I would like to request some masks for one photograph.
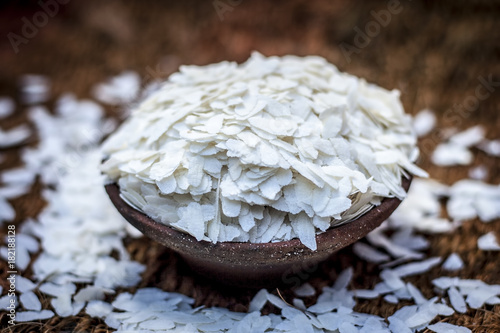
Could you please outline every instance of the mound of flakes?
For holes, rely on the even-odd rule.
[[[410,118],[404,112],[397,91],[388,91],[356,77],[339,72],[336,67],[319,57],[265,57],[255,52],[246,63],[224,62],[203,67],[185,66],[139,106],[128,120],[102,145],[107,159],[102,168],[112,181],[119,183],[122,198],[131,205],[158,221],[192,235],[197,239],[215,242],[234,241],[265,242],[287,240],[298,237],[309,248],[316,249],[315,234],[336,225],[353,220],[380,203],[383,197],[405,197],[400,180],[409,173],[425,176],[424,172],[413,164],[418,152]]]

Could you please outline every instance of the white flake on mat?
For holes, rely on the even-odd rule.
[[[8,308],[13,306],[10,304],[15,304],[16,308],[18,303],[17,298],[18,297],[14,295],[13,297],[7,294],[1,297],[0,298],[0,309],[7,311],[11,310]]]
[[[43,320],[51,318],[54,316],[54,312],[50,310],[42,310],[40,311],[18,311],[16,314],[16,322],[31,322],[37,320]]]
[[[454,271],[462,269],[464,265],[463,261],[458,254],[454,253],[452,253],[444,262],[442,266],[443,269],[450,271]]]
[[[30,291],[27,292],[23,293],[19,296],[19,298],[20,302],[26,310],[40,311],[42,308],[42,306],[38,297],[34,292]]]
[[[423,109],[416,114],[413,119],[413,127],[418,137],[422,137],[430,133],[434,128],[436,124],[437,120],[436,116],[432,110],[428,109]]]
[[[483,235],[478,238],[477,244],[479,249],[486,251],[500,251],[500,246],[499,242],[498,242],[494,232],[490,232],[488,233]]]
[[[446,206],[448,213],[452,219],[461,221],[471,219],[478,217],[482,222],[488,222],[500,217],[500,185],[492,185],[476,180],[463,179],[456,182],[450,188],[450,197]]]
[[[500,156],[500,140],[496,139],[497,140],[484,140],[477,145],[477,147],[485,152],[490,155],[496,157]]]
[[[321,325],[318,319],[321,316],[327,316],[333,318],[331,314],[337,318],[330,321],[332,325],[336,322],[345,323],[342,329],[359,331],[364,332],[369,328],[376,331],[387,331],[387,327],[382,318],[353,312],[352,308],[355,303],[352,298],[356,293],[356,291],[349,291],[341,287],[347,284],[341,280],[349,280],[351,279],[339,279],[338,285],[335,289],[327,287],[323,292],[318,299],[322,301],[324,309],[334,307],[337,313],[326,313],[317,317],[309,313],[306,319],[293,311],[287,309],[291,308],[280,303],[283,308],[281,315],[274,315],[262,316],[257,312],[246,314],[233,313],[225,309],[211,308],[205,308],[191,309],[192,302],[187,297],[173,293],[165,293],[158,289],[152,289],[146,293],[142,293],[143,289],[138,290],[136,296],[130,295],[129,301],[135,305],[129,304],[129,308],[137,311],[145,308],[145,305],[152,307],[150,309],[158,312],[158,318],[152,320],[163,320],[171,322],[164,312],[171,312],[169,306],[177,306],[179,311],[173,314],[176,319],[180,322],[176,330],[181,331],[193,330],[204,327],[209,328],[210,322],[216,327],[221,327],[225,325],[229,327],[233,326],[241,331],[247,328],[255,329],[255,331],[265,331],[271,328],[275,328],[282,322],[287,321],[282,327],[300,327],[304,330],[310,328],[309,324],[302,326],[296,326],[305,323],[305,320],[310,320],[315,329],[321,329]],[[90,301],[87,307],[87,312],[92,315],[107,317],[106,321],[115,325],[114,327],[118,327],[122,325],[121,329],[137,329],[141,323],[133,321],[142,318],[146,318],[149,314],[142,312],[140,314],[120,311],[112,312],[112,305],[101,301]],[[71,272],[75,267],[70,259],[63,257],[46,258],[34,268],[35,272],[45,264],[51,263],[52,267],[46,270],[57,274],[54,276],[50,276],[50,281],[54,281],[54,285],[59,285],[71,281],[75,282],[80,281],[91,284],[95,277],[94,272],[80,271],[84,275],[80,276],[71,276],[68,272]],[[498,289],[494,286],[487,287],[484,283],[457,280],[449,285],[457,284],[460,291],[466,296],[474,292],[471,291],[478,289],[481,290],[479,297],[472,297],[468,299],[473,305],[480,304],[494,304],[500,300],[497,296],[491,296],[499,294]],[[107,226],[100,224],[91,224],[88,229],[83,228],[86,237],[96,240],[96,238],[89,237],[95,230],[98,234],[97,239],[108,237],[107,230]],[[115,239],[119,242],[110,241],[116,245],[121,256],[124,254],[123,249],[117,244],[121,242],[121,238],[125,233],[123,224],[122,227],[114,230],[108,230],[112,235],[114,231],[120,235]],[[75,184],[84,184],[95,175],[79,173],[73,175]],[[399,332],[405,332],[405,324],[397,318],[389,318],[392,327],[397,327]],[[79,311],[83,305],[75,294],[74,299],[77,302],[70,301],[70,307],[67,307],[68,311]],[[48,193],[49,203],[55,206],[61,198],[56,196],[56,193]],[[69,288],[60,294],[61,301],[62,297],[66,297],[65,304],[68,305],[68,294],[74,294],[76,290]],[[39,228],[29,227],[30,232],[36,229],[39,236],[42,240],[47,235]],[[371,296],[379,292],[367,290],[365,291],[360,291],[360,295]],[[450,311],[438,306],[431,311],[445,313]],[[70,267],[67,272],[57,272],[57,268],[66,266]],[[134,277],[130,280],[119,278],[120,281],[128,281],[127,284],[133,284],[137,281]],[[395,300],[396,304],[399,299],[388,293],[384,298]],[[153,304],[146,303],[146,300],[151,299],[152,295],[160,295],[155,298]],[[117,281],[113,278],[109,277],[101,280],[105,284],[110,282],[103,281]],[[411,249],[419,246],[419,241],[416,241],[410,245]],[[55,290],[51,291],[46,285],[43,289],[54,294],[59,294]],[[54,224],[54,229],[43,229],[44,232],[52,232],[57,230]],[[103,200],[104,196],[96,195],[96,201]],[[397,238],[396,243],[402,244],[404,238]],[[86,264],[92,263],[93,259],[81,261]],[[81,198],[87,198],[95,194],[93,192],[88,196],[82,194]],[[80,207],[80,212],[87,212],[86,207]],[[49,246],[43,250],[51,249],[51,251],[56,251],[56,247],[52,248]],[[61,218],[71,218],[71,215],[60,215]],[[71,177],[64,177],[63,181],[71,181]],[[83,163],[82,168],[87,168],[94,163],[88,165]],[[26,287],[27,293],[30,293],[32,286]],[[65,172],[72,169],[65,164]],[[104,248],[103,256],[109,253],[106,248]],[[223,318],[218,324],[214,318]],[[25,312],[19,311],[28,316],[32,315]],[[104,261],[102,265],[107,265],[108,261]],[[192,321],[193,324],[187,324],[186,321]],[[64,249],[71,251],[71,246]],[[265,300],[267,302],[267,296],[263,293]],[[67,204],[58,203],[62,206],[67,206]],[[99,241],[91,243],[99,245]],[[126,256],[119,258],[127,260]],[[259,310],[265,304],[258,306]],[[7,298],[1,297],[2,302]],[[182,301],[175,300],[177,297]],[[78,215],[80,218],[85,215]],[[278,302],[274,297],[273,301]],[[391,237],[390,241],[395,241]],[[103,250],[100,246],[98,250]],[[84,259],[86,257],[82,256],[80,258]],[[112,266],[110,270],[115,270]],[[167,304],[170,300],[172,304]],[[100,272],[105,275],[108,273]],[[402,309],[409,308],[404,306]],[[328,317],[322,317],[323,320]],[[488,299],[484,300],[487,295]],[[96,188],[100,188],[99,184]],[[330,304],[327,302],[335,302]],[[232,319],[233,323],[229,323]],[[224,321],[224,325],[220,324]],[[162,297],[166,299],[159,299]],[[301,302],[294,302],[298,304]],[[91,252],[92,255],[96,254]]]
[[[473,332],[469,329],[465,327],[442,322],[438,322],[438,323],[430,325],[427,326],[428,329],[436,333],[469,333]]]
[[[6,221],[10,221],[14,219],[16,215],[16,213],[14,209],[11,205],[6,199],[1,196],[0,197],[0,226]]]
[[[448,196],[449,190],[447,186],[434,180],[415,178],[412,182],[407,198],[401,204],[394,212],[388,220],[390,225],[396,228],[400,227],[407,228],[411,228],[425,232],[436,233],[448,232],[455,229],[457,226],[441,216],[441,207],[440,198]]]
[[[386,261],[390,260],[390,256],[377,250],[369,245],[361,242],[356,242],[353,246],[353,252],[360,258],[369,262],[376,263],[386,262]]]
[[[138,96],[140,88],[140,78],[138,74],[132,71],[125,71],[103,83],[96,85],[93,89],[93,96],[99,101],[107,104],[116,105],[130,103]]]
[[[457,289],[453,286],[448,289],[448,296],[450,300],[450,303],[456,311],[460,313],[464,313],[467,311],[467,307],[465,301],[463,297]]]
[[[50,80],[46,76],[34,74],[25,74],[20,79],[21,97],[21,101],[26,104],[36,104],[45,102],[49,99],[50,95]]]
[[[478,125],[470,128],[454,135],[448,140],[452,143],[464,147],[471,147],[476,145],[481,142],[484,138],[485,130],[483,126]]]
[[[380,295],[380,293],[374,290],[360,289],[353,291],[356,298],[367,299],[374,299],[379,297]]]
[[[396,244],[382,232],[380,227],[369,233],[366,237],[369,242],[373,245],[379,247],[384,248],[388,253],[397,258],[410,259],[420,259],[425,256],[421,253],[413,250]]]
[[[307,297],[314,296],[316,293],[315,289],[312,286],[312,285],[306,282],[294,290],[295,295],[296,295],[300,297]]]
[[[482,126],[478,125],[453,135],[449,138],[447,142],[441,143],[438,145],[432,155],[432,162],[437,165],[442,166],[465,165],[469,165],[473,159],[473,155],[469,148],[478,144],[484,139],[484,134],[485,130]]]
[[[489,173],[487,167],[483,165],[480,165],[469,169],[468,174],[468,175],[471,179],[480,180],[485,180],[488,176]]]
[[[94,286],[86,286],[78,291],[74,296],[73,299],[78,302],[86,302],[94,300],[103,300],[106,294],[114,293],[114,291]]]
[[[16,250],[16,267],[20,270],[24,271],[30,263],[30,253],[35,253],[38,249],[38,242],[28,235],[21,234],[16,235],[17,239]],[[2,249],[1,255],[7,262],[7,253],[3,251],[3,247]]]
[[[25,293],[31,291],[36,288],[36,284],[31,281],[31,280],[24,277],[20,275],[16,275],[16,290],[20,292],[21,293]]]
[[[8,130],[2,130],[0,127],[0,148],[7,148],[21,144],[25,142],[32,135],[29,127],[24,124],[15,127]]]
[[[473,155],[471,151],[466,147],[452,143],[440,143],[435,149],[432,155],[432,161],[435,165],[442,166],[467,165],[471,164],[473,160]]]
[[[15,169],[11,169],[2,171],[0,175],[0,179],[2,183],[7,184],[13,186],[17,186],[22,188],[26,188],[27,186],[31,186],[35,179],[36,173],[30,170],[23,168],[17,168]]]
[[[89,302],[85,308],[86,313],[91,316],[94,317],[101,318],[105,317],[111,313],[113,308],[112,305],[106,302],[98,300],[94,300]]]
[[[15,103],[13,99],[9,97],[5,96],[0,96],[0,120],[9,116],[14,112],[15,108]]]
[[[437,265],[441,262],[441,257],[433,257],[422,261],[410,263],[399,266],[393,269],[396,275],[400,277],[412,276],[413,275],[421,274],[428,271],[433,267]]]

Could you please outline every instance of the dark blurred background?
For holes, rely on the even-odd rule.
[[[387,88],[401,90],[403,103],[408,113],[414,114],[424,108],[431,108],[439,116],[438,127],[421,141],[422,155],[420,163],[434,178],[449,184],[466,177],[469,167],[438,168],[430,163],[429,156],[442,138],[441,131],[452,126],[462,129],[479,124],[485,125],[488,139],[499,138],[500,118],[500,1],[425,1],[407,0],[375,1],[303,0],[210,0],[124,1],[72,0],[4,1],[0,2],[0,94],[19,98],[18,80],[20,75],[30,73],[47,75],[52,81],[52,103],[60,93],[73,92],[80,98],[89,97],[93,85],[125,70],[134,70],[139,74],[144,85],[154,80],[165,78],[182,64],[205,64],[226,60],[245,61],[253,49],[267,55],[320,55],[344,70]],[[127,241],[133,258],[149,266],[141,286],[155,285],[165,289],[183,292],[196,298],[198,304],[227,306],[233,310],[244,311],[252,294],[228,294],[195,281],[171,253],[159,246],[140,239]],[[445,255],[457,251],[469,264],[458,276],[464,278],[480,278],[489,283],[499,283],[498,256],[476,250],[476,237],[496,228],[492,225],[476,223],[466,224],[458,233],[431,238],[432,246],[429,255]],[[474,311],[447,319],[450,323],[465,324],[479,332],[500,330],[498,315],[489,311]],[[337,271],[352,264],[353,256],[349,248],[340,252],[334,262],[328,262],[312,281],[317,288],[330,284],[332,267]],[[492,81],[491,93],[463,116],[458,111],[481,82],[480,77]],[[489,170],[488,183],[500,183],[500,167],[497,159],[475,150],[474,165],[486,165]],[[360,262],[355,265],[358,288],[372,286],[377,277],[376,268],[369,264]],[[43,205],[35,188],[29,205],[24,198],[14,200],[15,209],[24,213],[19,219],[36,215]],[[384,315],[392,313],[396,307],[379,301],[366,301],[359,304],[357,310]],[[2,121],[1,127],[6,129],[26,121],[25,107],[19,102],[16,114]],[[428,280],[440,272],[434,271],[429,275],[410,280],[430,296],[433,290]],[[19,166],[18,149],[6,149],[6,160],[0,166],[6,169]],[[82,315],[73,321],[82,327],[105,326]],[[64,328],[67,323],[53,319],[48,327]],[[107,109],[112,114],[117,110]]]

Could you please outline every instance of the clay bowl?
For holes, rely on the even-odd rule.
[[[282,285],[294,286],[299,284],[302,279],[306,279],[316,268],[318,263],[325,260],[334,253],[360,239],[377,227],[397,208],[401,201],[395,198],[385,198],[379,206],[375,207],[357,219],[346,224],[332,228],[316,236],[317,250],[312,251],[306,247],[297,239],[272,243],[254,243],[224,242],[215,244],[204,241],[197,241],[194,237],[157,222],[131,207],[119,197],[119,186],[112,184],[104,186],[112,202],[125,219],[148,237],[177,252],[195,272],[203,276],[221,284],[247,288],[275,287]],[[403,188],[408,189],[412,179],[403,179]]]

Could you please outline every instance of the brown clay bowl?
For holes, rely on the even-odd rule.
[[[177,252],[195,272],[216,282],[232,286],[250,288],[273,287],[281,285],[295,286],[308,277],[316,268],[318,263],[325,260],[334,253],[362,238],[388,218],[402,201],[396,198],[385,198],[382,203],[355,220],[337,227],[333,227],[316,236],[317,250],[313,251],[306,247],[297,239],[273,243],[223,242],[214,244],[206,241],[198,241],[193,237],[153,220],[149,217],[129,206],[119,195],[119,188],[115,183],[104,186],[112,202],[125,219],[148,237]],[[411,180],[404,178],[403,187],[408,190]]]

